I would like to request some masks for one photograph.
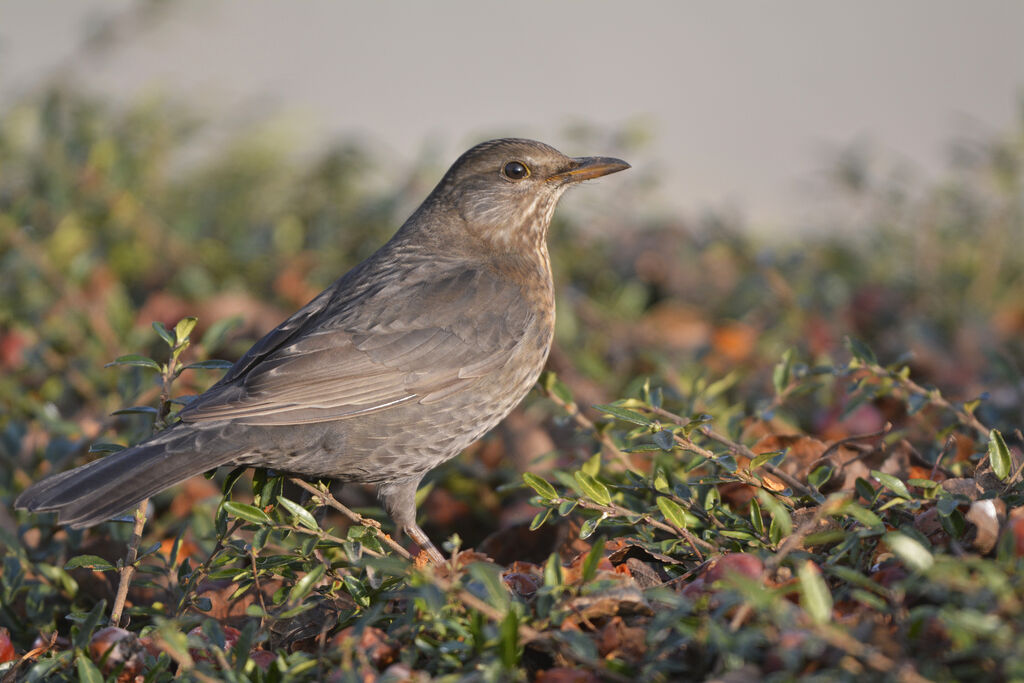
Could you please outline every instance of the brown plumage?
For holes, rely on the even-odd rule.
[[[624,161],[599,157],[570,159],[548,145],[519,138],[483,142],[462,155],[423,203],[386,244],[258,342],[215,385],[180,412],[180,422],[133,447],[37,483],[21,494],[15,505],[31,510],[54,511],[72,528],[94,525],[193,475],[224,465],[264,467],[301,475],[377,484],[380,498],[400,531],[405,531],[437,561],[442,557],[416,524],[414,494],[425,472],[460,452],[505,417],[535,383],[548,354],[553,335],[554,298],[546,235],[556,203],[568,185],[628,168]]]

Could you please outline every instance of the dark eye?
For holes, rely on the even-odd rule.
[[[528,167],[519,161],[509,161],[503,168],[503,174],[508,178],[514,180],[522,179],[530,175],[530,171]]]

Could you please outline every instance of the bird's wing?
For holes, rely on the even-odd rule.
[[[411,401],[430,402],[465,388],[475,379],[504,365],[524,338],[534,315],[523,299],[519,287],[479,270],[466,270],[417,282],[397,281],[351,300],[322,295],[255,345],[225,378],[182,410],[181,417],[186,423],[227,419],[252,425],[280,425],[330,421],[381,410]]]

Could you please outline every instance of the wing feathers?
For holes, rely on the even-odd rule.
[[[296,424],[340,419],[397,406],[413,400],[434,401],[469,387],[479,378],[505,365],[533,319],[518,287],[475,269],[417,283],[404,282],[402,301],[387,300],[388,286],[377,290],[369,298],[381,298],[381,302],[347,301],[328,290],[307,308],[339,310],[317,328],[297,333],[311,318],[295,316],[257,343],[260,354],[249,353],[242,359],[248,367],[229,371],[232,381],[221,381],[181,412],[185,422],[228,420],[257,425]],[[349,320],[344,315],[349,305],[354,309],[376,313],[369,321]]]

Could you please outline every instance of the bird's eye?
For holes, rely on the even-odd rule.
[[[503,166],[503,174],[508,178],[514,180],[519,180],[525,178],[530,175],[530,170],[526,165],[518,161],[510,161]]]

